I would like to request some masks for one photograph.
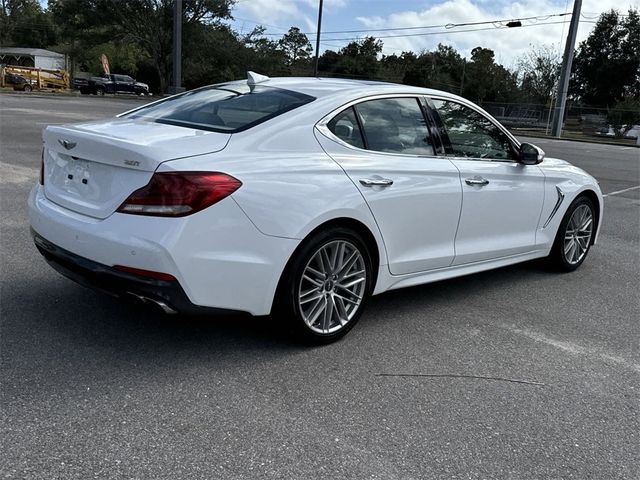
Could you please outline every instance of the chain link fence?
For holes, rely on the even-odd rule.
[[[640,135],[640,125],[630,125],[626,131],[611,124],[609,120],[609,109],[602,107],[575,104],[568,102],[566,108],[562,134],[562,138],[612,142],[635,145]],[[518,135],[551,136],[552,132],[553,115],[555,106],[551,104],[487,102],[482,102],[480,105],[504,125]]]

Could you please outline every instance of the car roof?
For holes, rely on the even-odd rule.
[[[348,79],[317,77],[273,77],[258,84],[268,87],[281,88],[295,91],[318,98],[329,97],[351,96],[355,93],[360,97],[370,95],[390,93],[413,93],[421,95],[445,95],[449,97],[457,97],[449,93],[432,89],[379,81]],[[247,84],[246,79],[215,85],[219,86],[229,86]]]

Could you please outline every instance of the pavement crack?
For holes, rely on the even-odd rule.
[[[379,373],[374,376],[383,377],[417,377],[440,378],[457,378],[474,379],[489,380],[523,384],[539,386],[546,386],[546,383],[524,380],[490,376],[471,375],[453,374],[407,374]]]

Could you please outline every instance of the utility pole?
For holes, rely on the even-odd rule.
[[[322,18],[323,0],[319,0],[318,24],[317,29],[316,48],[315,53],[314,76],[315,77],[319,76],[318,75],[319,50],[320,46],[321,24]]]
[[[174,94],[180,93],[185,90],[182,86],[181,57],[182,37],[182,0],[174,0],[173,25],[173,72],[172,85],[169,90],[169,93]]]
[[[573,58],[581,8],[582,0],[574,0],[574,4],[572,16],[566,43],[559,84],[558,83],[557,97],[552,128],[552,132],[553,136],[560,138],[562,131],[566,100],[571,72]]]

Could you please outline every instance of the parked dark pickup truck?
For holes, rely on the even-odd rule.
[[[80,93],[85,94],[103,95],[106,93],[119,94],[123,93],[141,95],[149,95],[149,88],[147,84],[138,82],[128,75],[112,74],[106,74],[100,77],[92,77],[88,80],[86,85],[80,85]]]

